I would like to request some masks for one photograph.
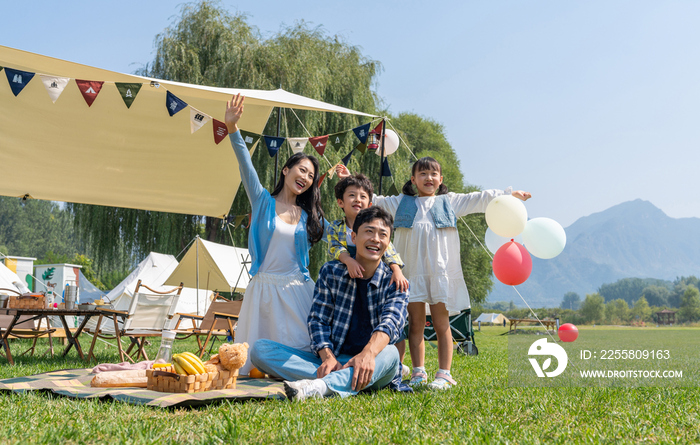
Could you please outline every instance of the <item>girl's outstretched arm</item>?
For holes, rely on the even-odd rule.
[[[523,201],[526,201],[532,197],[532,195],[530,192],[526,192],[521,190],[517,190],[512,192],[511,195]]]

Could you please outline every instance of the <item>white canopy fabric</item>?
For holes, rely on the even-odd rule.
[[[196,236],[194,241],[182,259],[177,267],[165,282],[166,285],[176,285],[182,282],[188,287],[197,287],[197,275],[199,272],[199,288],[229,292],[244,292],[249,282],[250,277],[243,263],[251,261],[248,249],[234,247],[206,241]]]
[[[209,121],[191,134],[191,110],[187,107],[170,117],[166,105],[166,91],[172,93],[191,107],[219,121],[224,121],[225,101],[239,92],[246,96],[245,112],[239,124],[242,129],[261,134],[273,108],[282,107],[370,116],[364,113],[336,106],[280,90],[264,91],[208,87],[158,80],[152,85],[149,78],[113,72],[0,46],[0,66],[36,74],[15,97],[5,69],[0,75],[0,163],[5,169],[32,168],[37,174],[16,175],[0,184],[0,195],[140,209],[220,217],[228,213],[240,183],[238,165],[229,142],[215,143],[213,122]],[[75,79],[105,82],[89,107]],[[130,107],[126,105],[114,82],[143,84]],[[56,79],[56,86],[66,86],[54,103],[40,75],[54,76],[70,79]]]
[[[473,321],[473,324],[480,322],[483,324],[485,323],[500,324],[502,325],[504,321],[509,321],[503,314],[499,313],[482,313],[477,319]]]

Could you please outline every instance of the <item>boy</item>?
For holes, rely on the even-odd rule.
[[[363,174],[355,174],[344,178],[335,185],[335,195],[339,206],[345,214],[345,218],[334,221],[328,225],[326,238],[329,248],[329,254],[335,259],[346,265],[351,278],[361,278],[364,270],[360,264],[353,258],[355,254],[355,246],[351,239],[352,228],[357,214],[362,210],[372,206],[373,186],[370,180]],[[389,244],[384,255],[383,260],[390,268],[392,272],[391,282],[396,284],[398,291],[407,292],[410,284],[401,271],[404,264],[391,242]],[[405,338],[403,335],[396,344],[402,363],[405,355]],[[410,373],[410,368],[402,364],[402,377]]]

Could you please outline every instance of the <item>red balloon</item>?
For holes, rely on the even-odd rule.
[[[558,335],[561,341],[566,342],[572,342],[576,340],[578,336],[578,330],[576,326],[570,323],[565,323],[560,326],[558,331]]]
[[[511,240],[500,247],[495,254],[492,263],[494,274],[498,280],[507,285],[518,285],[527,280],[532,270],[532,261],[530,255],[523,245]]]

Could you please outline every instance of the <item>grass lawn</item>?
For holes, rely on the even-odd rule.
[[[480,354],[476,357],[455,356],[452,369],[459,386],[443,393],[422,389],[411,396],[387,391],[345,399],[310,400],[303,403],[271,401],[221,404],[190,410],[167,410],[134,406],[121,403],[78,400],[51,396],[43,393],[0,393],[0,442],[5,443],[384,443],[555,443],[607,442],[700,443],[700,391],[696,388],[512,388],[507,386],[507,340],[502,327],[483,327],[476,337]],[[9,366],[4,358],[0,358],[0,379],[60,369],[86,367],[72,351],[68,360],[44,358],[16,358],[17,366]],[[436,372],[437,350],[426,345],[426,363],[430,374]],[[114,349],[102,349],[100,361],[117,361]],[[177,350],[194,350],[194,340],[175,343]],[[87,335],[82,342],[89,344]]]

